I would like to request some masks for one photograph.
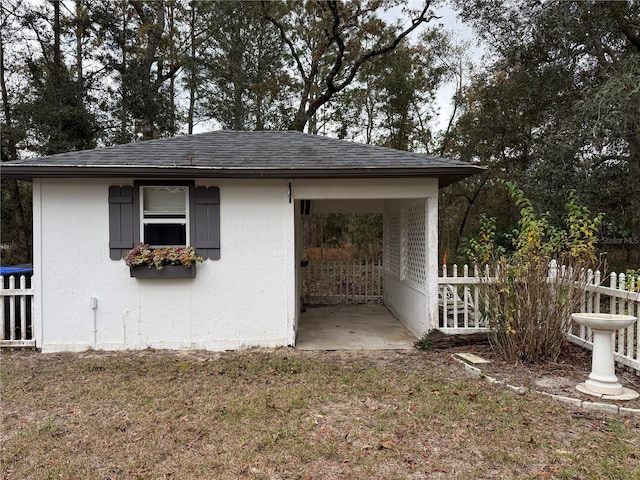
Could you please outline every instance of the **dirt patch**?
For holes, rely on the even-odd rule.
[[[477,366],[483,373],[509,385],[526,387],[531,390],[597,402],[614,404],[623,407],[640,409],[640,399],[619,402],[600,399],[596,397],[583,394],[576,390],[575,386],[585,381],[591,372],[591,351],[571,343],[567,343],[564,347],[561,355],[557,362],[543,362],[539,364],[512,364],[503,360],[488,346],[477,346],[452,349],[447,352],[470,352],[489,360],[491,363]],[[616,367],[616,374],[621,384],[625,387],[640,392],[640,375],[630,369]]]

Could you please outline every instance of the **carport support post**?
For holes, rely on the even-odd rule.
[[[426,250],[425,255],[426,289],[425,296],[426,306],[425,311],[427,315],[426,329],[425,332],[438,327],[438,196],[426,197],[425,214],[425,238]]]
[[[300,260],[301,252],[301,228],[300,209],[297,207],[299,200],[293,200],[292,184],[288,182],[288,203],[287,207],[289,212],[287,216],[290,220],[286,237],[287,249],[287,265],[288,289],[287,296],[288,302],[287,309],[288,313],[287,324],[287,344],[290,346],[295,346],[296,336],[300,312],[301,278]]]
[[[42,283],[43,261],[43,241],[42,218],[43,205],[42,202],[42,180],[34,179],[32,189],[33,221],[33,266],[32,287],[34,290],[34,294],[32,310],[32,328],[33,338],[36,342],[36,347],[42,348],[44,339],[43,306],[43,287]]]

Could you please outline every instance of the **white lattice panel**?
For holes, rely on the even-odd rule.
[[[403,240],[404,251],[403,266],[403,277],[406,282],[418,288],[423,289],[426,287],[426,274],[425,263],[426,253],[425,222],[426,214],[424,202],[420,202],[410,207],[406,208],[404,217]]]
[[[385,270],[390,273],[395,275],[399,275],[400,267],[400,243],[401,233],[400,212],[397,211],[392,213],[385,215],[384,219],[385,235],[384,262]]]

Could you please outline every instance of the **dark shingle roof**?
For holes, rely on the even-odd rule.
[[[3,163],[3,176],[11,178],[78,177],[124,176],[169,177],[315,178],[400,177],[415,176],[440,178],[443,185],[479,172],[481,168],[468,163],[452,160],[292,131],[215,131],[213,132],[167,138],[89,150],[64,153]]]

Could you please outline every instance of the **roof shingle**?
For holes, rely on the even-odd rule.
[[[3,176],[17,178],[123,176],[139,175],[173,177],[190,177],[301,178],[374,177],[420,176],[441,178],[446,183],[480,172],[482,168],[464,162],[314,135],[293,131],[215,131],[206,133],[166,138],[90,150],[77,151],[3,163]]]

